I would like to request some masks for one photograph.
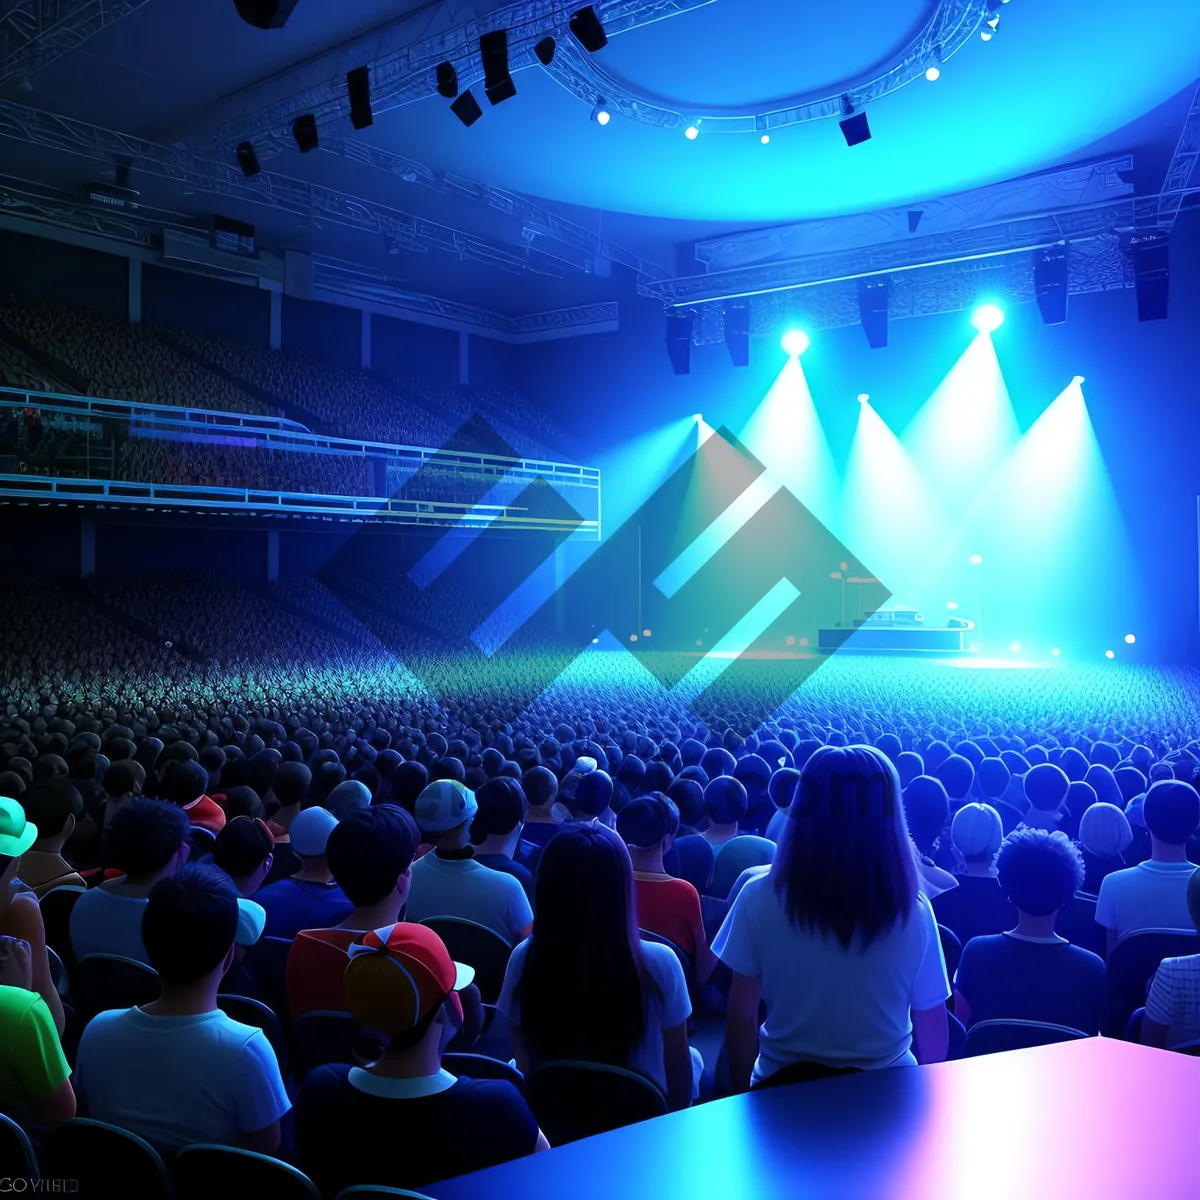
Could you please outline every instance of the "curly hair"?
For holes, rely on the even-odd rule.
[[[1033,916],[1046,916],[1060,908],[1081,887],[1085,873],[1085,865],[1079,849],[1060,831],[1049,831],[1021,827],[1009,834],[1001,844],[996,863],[998,881],[1017,909]]]

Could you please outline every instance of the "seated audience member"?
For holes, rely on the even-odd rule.
[[[300,813],[302,804],[311,786],[311,770],[302,762],[288,761],[280,764],[273,778],[270,791],[264,800],[278,804],[271,816],[271,820],[280,832],[275,835],[274,859],[264,885],[268,886],[296,874],[301,868],[301,863],[291,844],[290,832],[293,823]]]
[[[1064,770],[1052,763],[1047,762],[1032,766],[1024,777],[1023,786],[1025,798],[1029,806],[1023,820],[1023,826],[1051,831],[1058,829],[1064,818],[1064,806],[1071,780]]]
[[[88,1114],[133,1132],[169,1152],[197,1142],[228,1144],[272,1155],[280,1144],[280,1118],[291,1108],[274,1051],[261,1030],[231,1020],[216,1005],[220,983],[233,961],[239,914],[238,894],[222,871],[206,865],[190,864],[155,885],[145,903],[141,934],[150,965],[160,974],[162,997],[145,1006],[99,1013],[85,1028],[77,1054],[76,1079]]]
[[[27,819],[37,829],[37,839],[21,857],[20,878],[39,898],[51,889],[61,886],[86,887],[85,881],[62,855],[62,851],[83,812],[83,801],[75,787],[62,778],[37,783],[20,797],[20,802]]]
[[[361,944],[353,946],[343,981],[347,1009],[361,1028],[386,1038],[386,1048],[379,1060],[365,1067],[338,1064],[319,1067],[303,1081],[296,1109],[297,1146],[301,1165],[325,1195],[332,1196],[353,1185],[367,1183],[399,1188],[421,1188],[448,1176],[482,1169],[549,1147],[520,1093],[508,1082],[457,1077],[441,1067],[442,1053],[464,1023],[458,993],[472,982],[473,969],[453,962],[439,937],[424,926],[400,923],[364,934]],[[396,1134],[403,1136],[403,1150],[397,1153]]]
[[[525,772],[521,779],[528,806],[521,838],[539,847],[544,846],[557,832],[559,827],[552,811],[558,795],[558,782],[553,772],[544,766],[534,766]]]
[[[1163,1048],[1171,1048],[1200,1040],[1200,954],[1164,959],[1150,985],[1141,1030],[1142,1044]],[[1194,926],[1200,933],[1200,868],[1189,876],[1186,896],[1189,912]]]
[[[601,826],[570,826],[561,831],[544,849],[534,884],[539,917],[531,937],[513,950],[497,1007],[511,1022],[516,1065],[525,1072],[543,1061],[575,1059],[631,1068],[660,1086],[672,1110],[686,1108],[696,1094],[698,1057],[689,1052],[686,1022],[692,1011],[682,967],[671,948],[640,939],[636,925],[633,874],[628,853],[617,835]]]
[[[797,768],[788,767],[775,770],[768,785],[768,795],[776,809],[767,826],[766,836],[777,844],[784,829],[789,808],[800,778],[800,772]]]
[[[970,803],[959,808],[951,822],[951,843],[963,866],[957,876],[958,886],[933,898],[933,909],[939,923],[952,930],[963,944],[973,937],[998,933],[1012,926],[1016,919],[1015,911],[999,885],[994,861],[1003,837],[1001,817],[990,805]]]
[[[213,863],[227,874],[241,897],[249,897],[258,891],[269,871],[273,860],[274,840],[264,820],[246,816],[238,816],[228,821],[215,839],[212,856]]]
[[[399,806],[382,804],[352,813],[346,820],[337,823],[327,838],[326,855],[330,870],[353,907],[350,913],[332,928],[315,928],[298,931],[287,959],[286,984],[289,1008],[293,1017],[312,1010],[345,1010],[342,982],[348,948],[367,931],[396,923],[408,898],[411,879],[410,869],[421,837],[411,815]]]
[[[739,836],[738,824],[747,814],[748,798],[744,785],[729,774],[715,777],[707,785],[704,792],[705,812],[710,824],[701,834],[717,854],[728,843]]]
[[[101,787],[105,794],[103,809],[103,826],[107,827],[116,813],[135,795],[141,794],[145,780],[145,769],[135,760],[130,759],[112,763],[102,776]]]
[[[207,773],[197,761],[186,759],[171,763],[166,772],[162,786],[162,798],[175,804],[187,814],[190,823],[206,829],[215,835],[224,827],[226,815],[219,805],[205,793],[208,781]]]
[[[617,815],[617,832],[627,845],[633,868],[637,924],[640,928],[666,938],[684,951],[692,961],[697,982],[703,985],[717,963],[708,945],[699,896],[695,888],[685,880],[672,877],[663,870],[663,854],[670,849],[678,827],[678,813],[672,802],[658,791],[628,801]]]
[[[1079,825],[1079,841],[1085,866],[1085,878],[1080,890],[1090,895],[1097,895],[1105,877],[1126,867],[1122,854],[1132,843],[1133,836],[1129,821],[1121,807],[1107,803],[1095,803],[1083,812]]]
[[[554,815],[563,823],[599,823],[611,828],[615,822],[615,816],[610,807],[614,792],[613,780],[606,772],[597,768],[593,759],[582,757],[576,760],[576,765],[564,779],[558,793],[559,798],[553,809]]]
[[[968,802],[975,780],[976,769],[972,761],[957,752],[942,760],[932,774],[941,781],[946,790],[952,812],[956,812],[962,805]]]
[[[515,859],[520,843],[527,807],[520,781],[503,776],[497,776],[486,781],[475,793],[478,809],[470,828],[471,840],[474,844],[475,860],[487,867],[511,875],[518,880],[530,901],[533,895],[533,876],[530,870]],[[527,843],[527,853],[537,848]]]
[[[950,802],[944,786],[939,779],[932,776],[917,776],[903,789],[902,796],[904,812],[912,843],[915,848],[920,887],[923,893],[931,899],[957,886],[957,878],[938,866],[934,860],[939,848],[941,839],[950,819]]]
[[[160,880],[174,875],[188,859],[190,825],[184,811],[171,803],[135,795],[117,813],[104,831],[104,857],[108,866],[125,872],[82,895],[72,909],[70,920],[71,947],[77,958],[94,953],[118,955],[146,962],[147,958],[141,932],[142,918],[150,891]]]
[[[300,812],[290,823],[288,844],[300,868],[288,877],[262,887],[253,897],[266,913],[264,935],[292,939],[300,930],[331,927],[346,919],[354,907],[331,875],[326,854],[327,841],[338,821],[323,808],[313,807]]]
[[[417,799],[414,814],[422,839],[434,849],[412,864],[407,919],[418,922],[430,917],[447,916],[463,918],[491,928],[512,945],[528,936],[534,916],[522,885],[515,876],[491,869],[474,860],[474,851],[470,844],[470,826],[478,810],[474,793],[456,780],[440,779],[428,785]]]
[[[9,936],[0,936],[0,1111],[25,1126],[38,1125],[51,1132],[76,1114],[76,1100],[70,1081],[70,1070],[51,1011],[33,987],[33,965],[29,943]]]
[[[1098,1033],[1105,1012],[1107,987],[1104,963],[1098,957],[1054,933],[1056,913],[1077,891],[1085,871],[1079,851],[1062,832],[1028,828],[1014,831],[1003,841],[997,860],[999,884],[1017,910],[1016,927],[1003,933],[972,938],[964,947],[955,980],[955,1013],[965,1025],[991,1019],[1028,1020],[1064,1025],[1091,1035]]]
[[[808,759],[770,875],[746,882],[715,939],[714,952],[733,972],[727,1010],[726,1047],[733,1090],[858,1069],[944,1060],[949,1043],[945,1002],[950,994],[933,908],[921,891],[895,768],[882,752],[865,746],[825,747]],[[759,1007],[766,1005],[766,1020],[759,1030]]]
[[[1151,857],[1139,865],[1107,875],[1100,885],[1095,918],[1106,930],[1106,953],[1110,953],[1119,938],[1134,930],[1152,928],[1188,929],[1192,925],[1187,903],[1188,882],[1195,867],[1186,857],[1187,843],[1200,825],[1200,796],[1190,784],[1175,780],[1162,780],[1150,785],[1143,802],[1142,815],[1151,838]]]

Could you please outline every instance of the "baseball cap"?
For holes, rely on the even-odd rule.
[[[7,857],[17,857],[25,853],[38,837],[37,827],[27,820],[24,810],[16,800],[6,797],[0,797],[0,855]]]
[[[471,984],[475,976],[474,968],[453,961],[440,937],[432,929],[415,923],[399,922],[364,934],[362,942],[349,947],[350,960],[343,975],[347,1009],[362,1028],[392,1036],[409,1032],[450,996],[461,1014],[457,993]]]
[[[444,833],[474,818],[478,808],[474,793],[463,784],[455,780],[441,779],[431,783],[422,790],[415,803],[414,814],[417,824],[423,833],[439,834]]]
[[[324,855],[329,835],[339,822],[330,811],[320,807],[313,807],[300,812],[293,821],[289,830],[290,844],[295,854],[307,857]]]
[[[1003,839],[1003,824],[998,811],[988,804],[970,803],[961,807],[955,815],[951,824],[951,837],[953,844],[965,858],[976,858],[996,853]]]

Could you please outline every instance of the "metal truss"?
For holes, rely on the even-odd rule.
[[[1198,84],[1164,180],[1161,194],[1157,199],[1154,223],[1161,229],[1168,231],[1172,228],[1200,157],[1200,84]]]
[[[985,0],[941,0],[921,31],[878,72],[842,85],[834,92],[796,96],[764,110],[733,112],[727,109],[681,111],[663,105],[650,94],[607,72],[601,61],[581,50],[571,39],[561,44],[548,72],[563,87],[590,106],[602,97],[608,107],[623,117],[663,129],[678,129],[697,122],[705,135],[716,133],[730,134],[767,133],[794,124],[847,115],[846,100],[855,112],[924,76],[927,67],[944,63],[974,36],[988,14]]]
[[[18,0],[0,15],[0,87],[15,81],[22,81],[115,22],[142,6],[147,0]]]
[[[129,159],[135,170],[180,182],[194,190],[229,197],[292,214],[313,225],[329,222],[387,237],[396,247],[419,252],[438,250],[460,259],[479,262],[511,273],[532,273],[557,277],[582,268],[580,264],[532,246],[516,247],[498,239],[470,233],[339,191],[266,171],[248,179],[234,166],[201,159],[179,147],[165,147],[149,141],[5,101],[0,101],[0,136],[112,164],[122,158]]]

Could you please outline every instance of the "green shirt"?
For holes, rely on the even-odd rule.
[[[70,1070],[50,1011],[38,993],[15,987],[0,986],[0,1109],[20,1121],[32,1118],[32,1101],[45,1099],[55,1093],[69,1077]]]

